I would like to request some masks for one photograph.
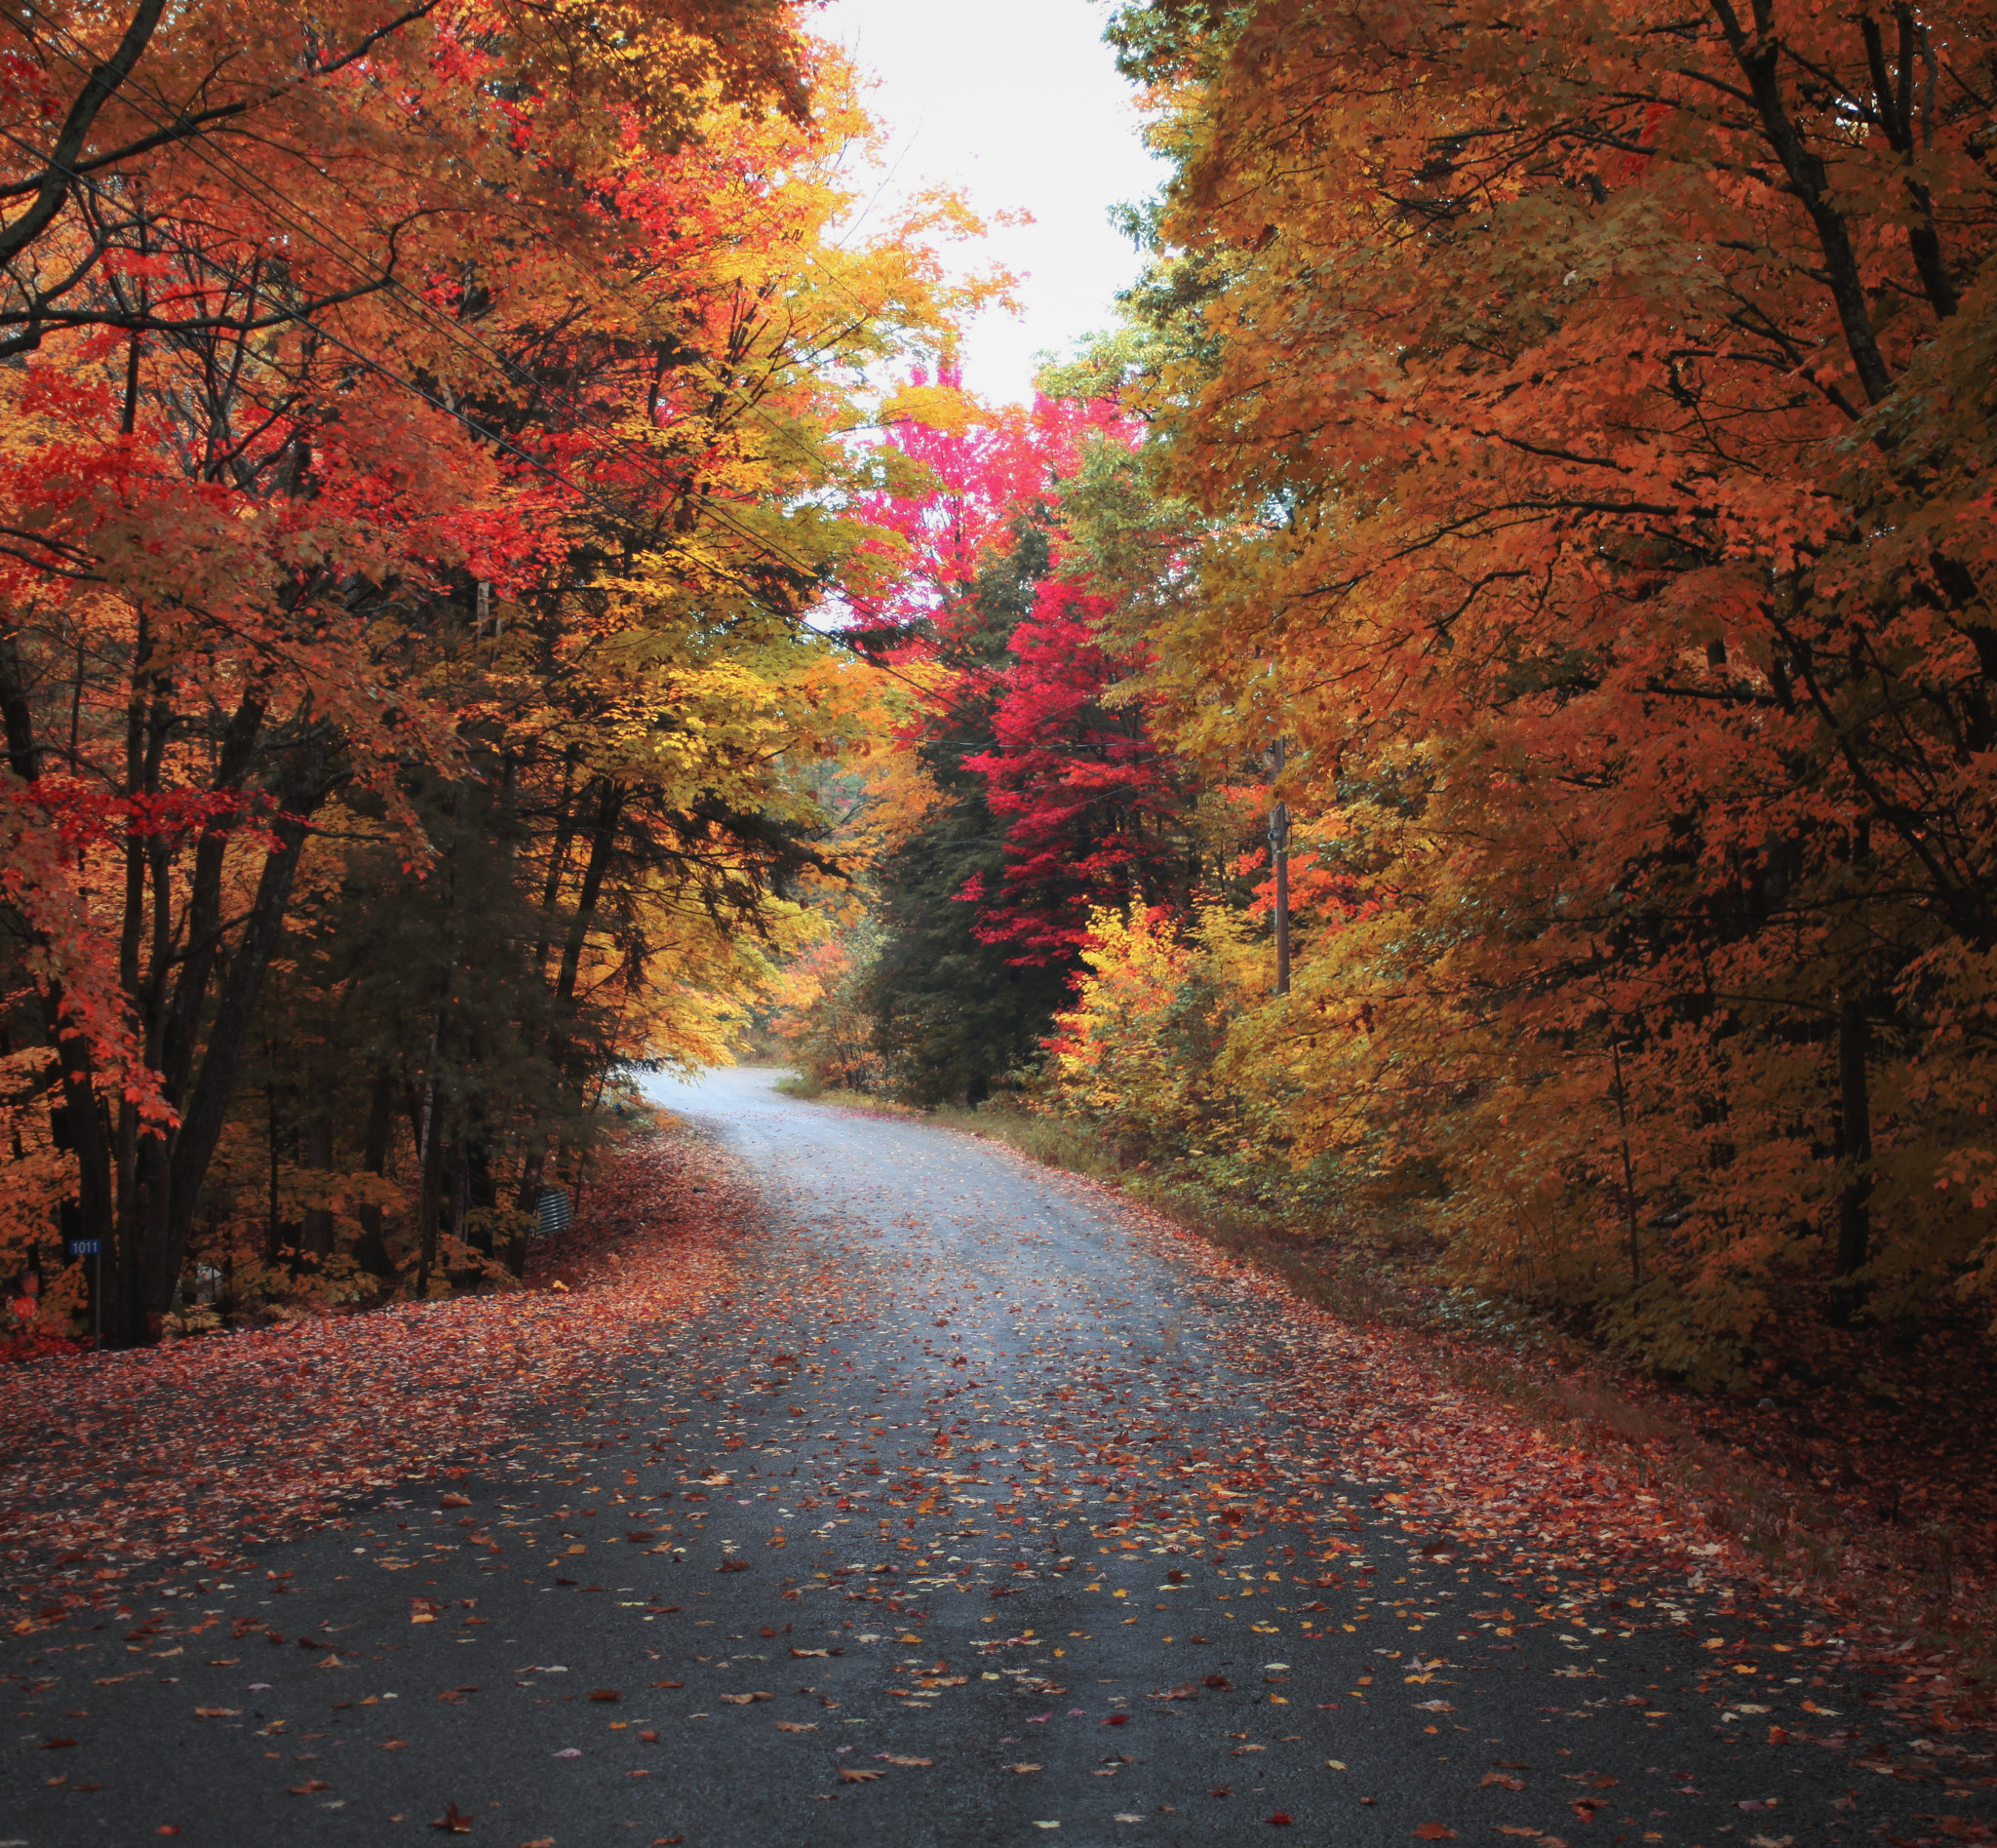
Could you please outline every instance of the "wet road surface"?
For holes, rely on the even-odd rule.
[[[1231,1844],[1293,1830],[1310,1842],[1661,1843],[1679,1848],[1969,1838],[1991,1809],[1981,1742],[1921,1737],[1880,1721],[1807,1614],[1731,1601],[1677,1573],[1622,1574],[1589,1608],[1396,1518],[1393,1480],[1347,1474],[1335,1430],[1295,1415],[1296,1381],[1270,1357],[1269,1298],[1194,1262],[1100,1194],[947,1130],[782,1099],[765,1072],[731,1071],[659,1096],[752,1175],[768,1215],[744,1292],[596,1385],[586,1411],[548,1422],[486,1466],[359,1507],[345,1523],[261,1555],[262,1577],[176,1588],[83,1652],[18,1639],[4,1665],[21,1688],[0,1801],[0,1848],[85,1843],[381,1843],[452,1833],[533,1848],[630,1843],[752,1848],[764,1844]]]

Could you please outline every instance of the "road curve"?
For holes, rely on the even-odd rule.
[[[1696,1848],[1854,1841],[1945,1812],[1969,1840],[1989,1807],[1959,1746],[1910,1751],[1797,1615],[1627,1573],[1589,1621],[1563,1614],[1507,1564],[1406,1533],[1383,1478],[1349,1475],[1335,1429],[1293,1416],[1295,1380],[1269,1357],[1268,1292],[1241,1289],[1097,1191],[929,1124],[783,1099],[764,1071],[728,1071],[657,1096],[749,1173],[767,1217],[743,1293],[598,1385],[590,1405],[534,1431],[506,1465],[451,1483],[510,1554],[473,1556],[435,1493],[403,1492],[263,1560],[272,1580],[208,1597],[219,1634],[268,1623],[333,1647],[261,1655],[203,1719],[148,1651],[145,1673],[59,1681],[47,1655],[9,1668],[91,1718],[93,1797],[41,1742],[52,1708],[8,1755],[0,1848],[96,1842],[375,1843],[463,1831],[482,1843],[945,1848],[1045,1842],[1160,1848],[1264,1840],[1285,1828],[1312,1842],[1638,1842]],[[371,1577],[353,1563],[367,1544],[407,1549]]]

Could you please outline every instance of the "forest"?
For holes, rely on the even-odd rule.
[[[933,359],[975,287],[946,282],[933,247],[958,229],[954,205],[845,239],[841,149],[869,136],[848,71],[773,2],[646,0],[607,8],[500,4],[175,9],[12,10],[4,104],[50,151],[7,156],[0,531],[5,1131],[0,1231],[17,1342],[65,1341],[87,1314],[120,1346],[259,1315],[488,1286],[513,1275],[546,1188],[576,1195],[641,1064],[723,1058],[728,1014],[805,935],[813,890],[842,877],[820,783],[869,702],[811,614],[827,594],[871,595],[882,566],[858,503],[882,462],[850,435],[900,413],[874,382]]]
[[[1047,364],[1032,405],[985,405],[962,388],[955,332],[1006,279],[960,280],[940,254],[977,225],[946,195],[854,234],[845,151],[874,137],[851,67],[780,0],[340,0],[285,8],[8,5],[0,190],[0,1340],[28,1355],[83,1336],[133,1347],[251,1320],[515,1287],[544,1201],[587,1202],[646,1073],[777,1049],[812,1091],[1073,1126],[1109,1151],[1139,1198],[1355,1252],[1417,1249],[1453,1290],[1557,1319],[1634,1365],[1704,1386],[1739,1383],[1770,1344],[1989,1323],[1997,1308],[1997,22],[1978,8],[1450,4],[1147,0],[1109,17],[1171,182],[1123,217],[1146,261],[1115,327]]]

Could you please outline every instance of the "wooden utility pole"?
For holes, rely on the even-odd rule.
[[[1268,832],[1274,876],[1274,908],[1273,919],[1275,957],[1274,994],[1285,997],[1290,991],[1289,821],[1286,802],[1276,801],[1270,810]],[[1273,782],[1279,778],[1285,766],[1285,741],[1278,736],[1269,750],[1268,763]]]

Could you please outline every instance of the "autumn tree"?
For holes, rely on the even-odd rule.
[[[1002,1076],[1034,1065],[1077,964],[1089,905],[1163,894],[1184,877],[1171,821],[1178,799],[1138,701],[1118,704],[1115,689],[1134,661],[1099,632],[1111,606],[1064,573],[1064,496],[1101,449],[1129,452],[1130,426],[1100,394],[1074,392],[951,423],[936,414],[947,408],[916,399],[888,455],[896,478],[878,503],[877,519],[901,537],[906,559],[892,608],[863,609],[853,630],[898,673],[920,673],[920,699],[896,738],[924,798],[911,825],[897,830],[873,878],[881,933],[867,988],[878,1021],[877,1043],[891,1084],[919,1101],[984,1097]]]
[[[1007,638],[1010,657],[992,715],[992,747],[964,760],[964,767],[986,779],[986,806],[1002,828],[1004,863],[996,883],[981,873],[960,894],[980,907],[974,932],[981,942],[1004,947],[1015,965],[1074,968],[1093,910],[1166,905],[1182,913],[1190,903],[1192,867],[1184,823],[1187,796],[1152,730],[1147,702],[1120,689],[1145,663],[1114,649],[1103,633],[1112,603],[1068,579],[1052,576],[1039,585],[1031,610]]]
[[[800,38],[786,7],[650,3],[579,13],[495,4],[275,10],[249,21],[216,7],[59,10],[11,21],[8,283],[0,328],[15,342],[0,476],[7,614],[0,641],[5,863],[10,1230],[38,1251],[54,1223],[105,1243],[112,1337],[145,1339],[179,1299],[191,1253],[253,1223],[284,1269],[343,1253],[419,1294],[465,1258],[467,1228],[503,1248],[546,1172],[571,1174],[606,1083],[630,1060],[712,1053],[729,999],[760,980],[793,912],[789,883],[822,876],[821,820],[798,767],[836,746],[840,695],[806,613],[831,585],[878,586],[857,503],[866,473],[840,434],[866,417],[850,380],[932,353],[955,300],[925,251],[950,207],[835,245],[842,146],[868,132],[837,57]]]
[[[1191,599],[1152,638],[1175,688],[1180,748],[1219,765],[1280,733],[1292,741],[1281,792],[1367,904],[1306,961],[1295,996],[1243,1021],[1233,1042],[1238,1082],[1300,1082],[1299,1152],[1338,1156],[1435,1224],[1485,1283],[1587,1307],[1605,1332],[1657,1363],[1725,1375],[1780,1313],[1912,1315],[1988,1267],[1991,898],[1989,510],[1990,23],[1980,12],[1712,4],[1673,15],[1638,3],[1509,13],[1402,5],[1367,15],[1293,0],[1224,10],[1160,2],[1120,16],[1126,59],[1155,85],[1182,163],[1163,234],[1228,279],[1198,312],[1204,341],[1152,389],[1165,480],[1215,523]]]
[[[1011,636],[1028,613],[1049,565],[1045,529],[1023,520],[1005,544],[995,544],[938,621],[938,631],[916,644],[944,670],[903,741],[935,797],[884,855],[875,881],[881,939],[866,979],[865,998],[875,1020],[875,1042],[894,1089],[914,1101],[980,1100],[1009,1072],[1033,1060],[1064,991],[1059,969],[1020,963],[1003,942],[981,934],[979,901],[987,885],[1003,880],[1004,831],[975,760],[996,743],[994,721]]]

